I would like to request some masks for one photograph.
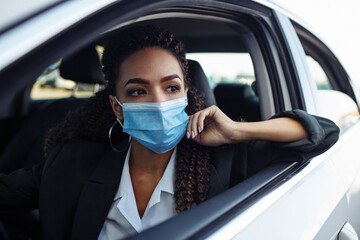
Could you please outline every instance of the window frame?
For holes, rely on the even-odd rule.
[[[322,41],[296,22],[292,22],[293,25],[303,47],[306,55],[310,56],[319,63],[322,68],[327,76],[330,83],[333,89],[342,92],[346,94],[353,99],[359,107],[359,102],[355,95],[351,82],[351,80],[349,76],[335,55],[331,51]]]

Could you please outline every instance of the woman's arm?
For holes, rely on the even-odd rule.
[[[330,131],[338,134],[338,129],[336,125],[329,120],[320,118],[310,115],[303,111],[299,110],[288,111],[275,115],[272,119],[259,122],[235,122],[228,118],[217,106],[211,106],[191,116],[189,122],[187,130],[187,136],[200,144],[210,146],[218,146],[224,144],[233,144],[245,141],[258,140],[264,140],[276,142],[295,142],[308,138],[310,142],[314,143],[321,140],[326,135],[326,131]]]
[[[246,144],[234,144],[235,148],[242,153],[234,158],[239,161],[234,161],[241,163],[238,167],[239,173],[235,173],[234,181],[237,182],[257,172],[261,169],[273,162],[280,161],[296,161],[303,162],[328,150],[338,140],[339,132],[339,128],[331,120],[309,114],[301,110],[284,111],[273,116],[270,120],[259,122],[235,122],[230,119],[216,107],[212,106],[191,116],[189,122],[187,131],[194,131],[198,130],[194,136],[193,140],[201,144],[209,146],[218,146],[224,144],[232,144],[246,141]],[[241,150],[243,146],[246,150]]]
[[[280,142],[288,142],[297,141],[302,139],[307,138],[308,134],[300,122],[290,118],[280,117],[282,118],[271,119],[266,121],[256,122],[239,122],[235,123],[235,127],[233,131],[233,135],[231,139],[232,143],[237,143],[242,141],[257,140],[264,140]]]

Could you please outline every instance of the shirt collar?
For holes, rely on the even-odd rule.
[[[127,152],[121,176],[120,184],[118,190],[116,194],[115,193],[114,201],[122,197],[128,192],[131,190],[132,192],[132,186],[129,169],[129,161],[132,145],[132,143],[131,143]]]
[[[162,191],[167,192],[173,195],[174,193],[175,168],[175,163],[177,148],[176,146],[171,156],[168,164],[161,179],[158,184],[159,190]],[[133,191],[131,179],[129,169],[129,162],[132,145],[131,143],[130,145],[126,155],[123,168],[119,187],[117,193],[115,194],[114,201],[122,197],[130,191]]]
[[[174,194],[175,172],[175,163],[177,148],[176,146],[170,158],[169,162],[161,179],[159,183],[161,192],[162,191],[167,192],[173,195]]]

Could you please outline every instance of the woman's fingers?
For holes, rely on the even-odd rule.
[[[226,116],[219,108],[215,106],[211,106],[190,116],[189,117],[189,122],[187,126],[187,138],[190,138],[199,143],[208,146],[218,146],[227,143],[231,143],[231,138],[234,133],[235,127],[235,122]]]
[[[188,140],[191,136],[191,124],[193,115],[190,115],[189,117],[189,121],[187,125],[187,127],[186,134]]]
[[[189,122],[187,128],[187,138],[191,138],[190,137],[193,139],[197,137],[204,129],[204,122],[206,117],[210,114],[211,114],[212,107],[209,107],[205,109],[194,114],[189,117]]]
[[[187,136],[188,140],[190,138],[194,139],[195,138],[197,134],[196,130],[193,129],[196,129],[192,126],[197,123],[196,122],[195,118],[196,120],[197,118],[197,113],[196,113],[190,116],[189,117],[189,122],[187,126]]]
[[[190,118],[187,129],[188,133],[187,132],[187,136],[189,139],[189,134],[192,139],[193,139],[199,134],[197,125],[198,119],[199,114],[200,112],[193,114]]]
[[[197,123],[198,113],[194,113],[196,114],[191,115],[189,121],[189,122],[187,126],[187,136],[188,140],[190,138],[194,139],[198,134],[198,131],[196,130],[197,126],[196,128]]]
[[[194,139],[198,134],[197,126],[197,122],[199,114],[199,112],[197,113],[195,113],[192,118],[191,127],[191,138]]]
[[[200,112],[199,116],[198,117],[197,124],[198,132],[201,133],[204,129],[204,123],[205,119],[208,114],[209,113],[204,112]]]

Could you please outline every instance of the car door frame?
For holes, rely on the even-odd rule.
[[[360,220],[352,213],[351,209],[356,209],[360,207],[360,197],[357,190],[360,185],[359,177],[360,171],[360,162],[355,151],[356,145],[360,140],[360,123],[358,117],[354,117],[357,118],[347,128],[342,130],[338,142],[328,152],[313,159],[311,162],[303,171],[312,172],[313,175],[322,174],[320,169],[314,163],[321,165],[333,170],[332,176],[327,175],[325,179],[327,179],[333,182],[333,188],[332,200],[326,202],[328,209],[327,213],[321,212],[321,205],[318,211],[317,221],[322,223],[322,225],[312,226],[313,235],[310,237],[317,239],[334,239],[345,224],[349,223],[359,235],[360,231]],[[331,80],[337,88],[336,90],[340,91],[348,95],[358,107],[357,99],[358,91],[336,57],[326,45],[318,38],[312,34],[299,24],[285,16],[281,12],[277,12],[278,18],[283,18],[282,25],[289,30],[288,37],[288,42],[292,42],[298,47],[293,47],[289,49],[297,60],[303,67],[296,70],[300,78],[300,85],[304,94],[304,98],[307,105],[308,109],[316,113],[320,112],[319,96],[319,92],[308,68],[305,51],[298,35],[306,39],[309,44],[313,44],[312,49],[307,45],[305,50],[311,50],[318,56],[327,59],[322,61],[322,67],[326,67],[328,72],[331,71]],[[296,64],[293,66],[299,66],[300,64]],[[337,182],[332,181],[337,178]]]

